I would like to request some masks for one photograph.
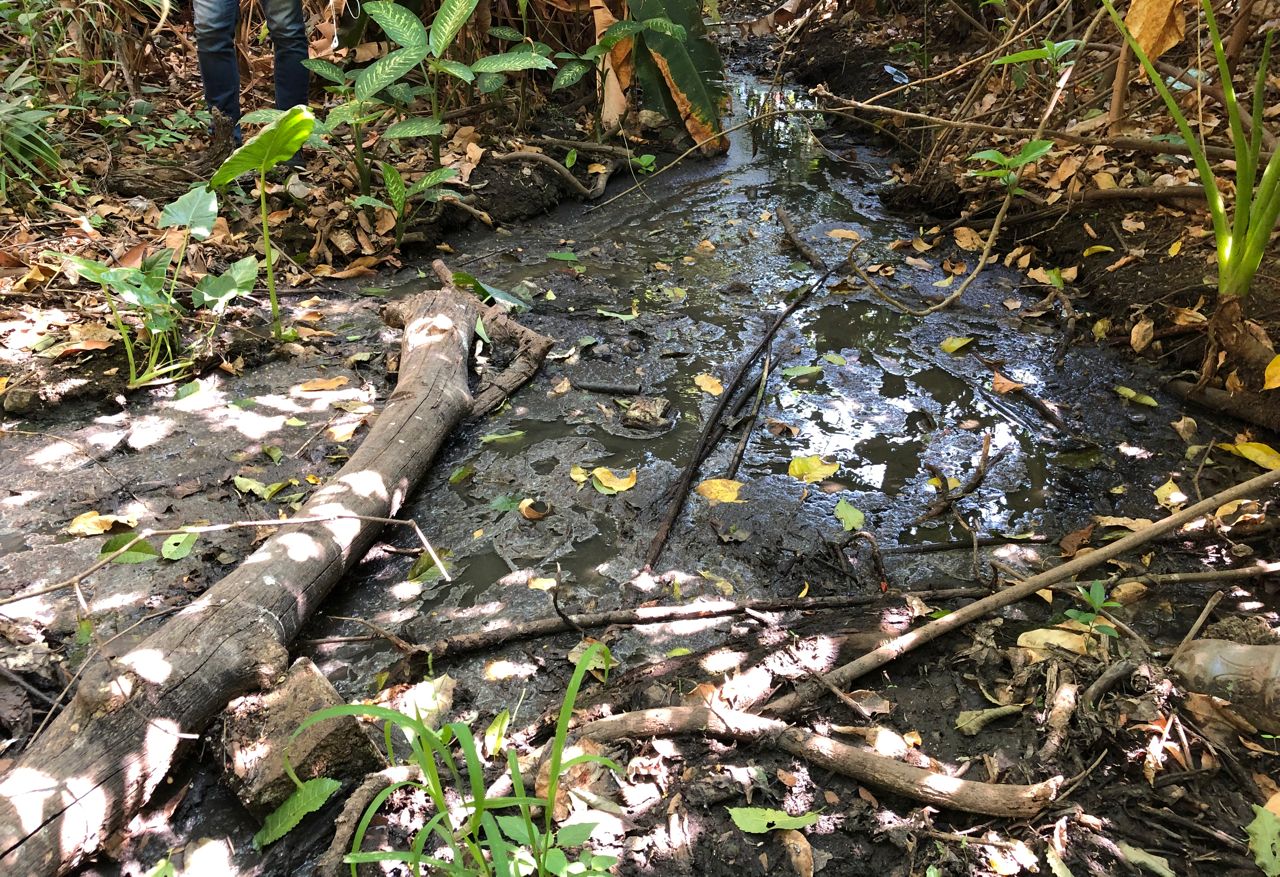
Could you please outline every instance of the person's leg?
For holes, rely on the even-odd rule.
[[[198,58],[206,100],[211,110],[216,108],[229,117],[239,131],[238,122],[240,115],[240,78],[235,46],[235,31],[238,20],[238,0],[194,0],[194,26],[197,42]]]
[[[282,110],[307,103],[309,83],[309,72],[301,63],[307,58],[309,48],[301,0],[261,0],[274,49],[274,76],[276,107]]]

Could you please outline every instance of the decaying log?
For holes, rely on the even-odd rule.
[[[998,784],[964,780],[916,767],[786,723],[734,710],[703,707],[671,707],[630,712],[589,723],[579,730],[578,737],[602,742],[627,737],[639,738],[698,733],[745,742],[768,742],[804,760],[875,787],[944,808],[1001,817],[1032,818],[1053,800],[1061,783],[1061,777],[1033,785]]]
[[[415,297],[404,332],[398,384],[364,442],[332,481],[314,494],[299,512],[299,517],[327,519],[281,528],[234,571],[126,655],[88,667],[70,705],[22,755],[0,782],[0,861],[11,874],[47,874],[73,869],[136,813],[167,774],[182,741],[195,738],[232,698],[275,683],[285,672],[288,645],[334,585],[374,542],[381,525],[348,516],[392,516],[428,469],[438,449],[458,423],[474,411],[467,375],[473,332],[481,307],[472,296],[448,288]]]
[[[1210,410],[1280,433],[1280,405],[1266,398],[1266,394],[1243,391],[1233,395],[1225,390],[1213,387],[1198,388],[1190,381],[1174,380],[1166,384],[1166,389],[1183,399],[1201,405]]]

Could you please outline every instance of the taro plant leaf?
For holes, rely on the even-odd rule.
[[[438,58],[443,56],[454,40],[459,32],[471,17],[478,4],[478,0],[444,0],[437,12],[431,26],[429,38],[429,46],[431,54]]]
[[[388,127],[383,134],[383,138],[429,137],[438,135],[443,132],[443,124],[440,120],[422,117],[414,117],[397,122]]]
[[[576,59],[568,62],[558,71],[552,85],[552,91],[571,87],[579,82],[586,74],[592,70],[594,65],[584,60]]]
[[[158,225],[162,228],[176,227],[189,229],[191,236],[198,240],[207,239],[212,233],[213,225],[217,216],[217,198],[215,193],[204,186],[194,188],[167,205],[163,209]]]
[[[160,552],[144,538],[132,543],[122,554],[112,559],[112,563],[129,564],[137,564],[151,561],[161,556]],[[120,550],[138,537],[131,533],[123,533],[107,539],[103,544],[99,555],[104,557]]]
[[[500,73],[533,69],[537,70],[554,69],[555,65],[553,61],[534,52],[524,51],[514,51],[481,58],[471,64],[471,70],[476,73]]]
[[[404,48],[413,50],[421,57],[425,57],[428,49],[428,34],[417,14],[405,6],[389,0],[375,0],[365,4],[365,10],[369,15],[395,43]]]
[[[792,816],[783,811],[766,808],[747,808],[727,808],[732,820],[740,830],[750,833],[765,833],[780,829],[798,829],[815,824],[819,818],[817,813],[808,812],[799,816]]]
[[[349,77],[347,73],[331,61],[319,58],[310,58],[302,62],[305,68],[324,79],[339,85],[345,85]]]
[[[161,554],[165,559],[175,561],[187,557],[191,552],[198,539],[198,533],[182,533],[172,535],[165,539],[161,547]]]
[[[317,777],[300,784],[290,796],[277,809],[267,816],[262,827],[253,837],[254,848],[260,849],[282,838],[298,824],[303,818],[321,808],[342,785],[340,781],[324,777]]]
[[[389,53],[370,66],[365,68],[357,75],[354,88],[356,97],[361,100],[367,100],[398,80],[420,63],[422,57],[411,49],[400,49]]]
[[[297,106],[287,111],[229,156],[217,170],[210,181],[210,187],[216,189],[228,184],[245,172],[264,174],[274,166],[292,157],[308,139],[315,124],[315,118],[309,107]]]
[[[673,121],[681,122],[705,153],[716,153],[728,147],[720,123],[720,109],[725,92],[723,85],[723,63],[715,46],[707,37],[700,4],[697,0],[641,0],[631,8],[633,17],[647,23],[659,19],[671,22],[672,28],[647,26],[644,32],[636,35],[635,72],[645,97],[645,108],[661,112]],[[684,35],[677,37],[672,35],[675,24],[684,30]]]
[[[383,183],[388,197],[397,216],[403,216],[407,199],[407,191],[402,177],[394,166],[386,162],[380,162],[383,178]]]
[[[258,262],[255,256],[248,256],[234,263],[221,275],[207,275],[199,280],[192,294],[193,306],[207,308],[216,313],[222,313],[233,299],[239,296],[251,293],[255,287],[258,273]]]

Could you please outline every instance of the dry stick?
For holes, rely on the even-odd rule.
[[[1114,75],[1111,102],[1108,117],[1108,132],[1114,136],[1120,134],[1120,124],[1124,119],[1125,104],[1128,92],[1132,57],[1132,52],[1127,40],[1121,47],[1118,61]]]
[[[700,707],[672,707],[629,712],[588,723],[579,730],[578,737],[603,742],[629,737],[642,738],[680,734],[704,734],[745,742],[761,742],[783,750],[816,765],[891,792],[953,810],[1012,818],[1032,818],[1051,802],[1062,780],[1058,777],[1035,785],[998,784],[963,780],[907,764],[801,728],[788,727],[786,723],[738,711]]]
[[[521,150],[504,154],[488,153],[495,160],[504,162],[523,161],[531,161],[542,164],[557,173],[573,192],[586,200],[593,200],[603,194],[609,178],[617,162],[611,162],[607,172],[598,175],[592,187],[588,188],[562,163],[544,153]]]
[[[1175,657],[1180,652],[1194,639],[1224,596],[1224,591],[1216,591],[1209,599],[1194,623],[1189,629],[1186,635],[1174,652]]]
[[[649,606],[557,617],[547,617],[508,626],[446,636],[426,644],[410,644],[404,649],[398,637],[387,637],[393,644],[410,654],[431,655],[435,662],[447,657],[490,649],[516,641],[552,636],[578,629],[595,629],[612,626],[641,626],[691,620],[700,620],[744,614],[749,612],[826,611],[882,603],[888,595],[875,594],[812,598],[761,599],[737,603],[725,600],[706,601],[679,606]],[[939,601],[985,595],[988,591],[972,588],[909,592],[925,601]]]
[[[135,545],[153,536],[165,536],[219,532],[237,528],[289,526],[345,520],[354,520],[412,527],[423,546],[441,571],[442,576],[447,581],[452,581],[431,544],[415,520],[341,514],[332,515],[244,521],[166,529],[147,529],[140,531],[129,541],[110,553],[103,555],[89,567],[67,579],[36,591],[16,594],[0,600],[0,606],[30,599],[76,586],[86,578],[126,553]]]
[[[702,434],[689,462],[676,485],[675,494],[650,544],[646,558],[646,566],[652,568],[661,555],[671,530],[687,499],[692,480],[714,444],[711,437],[716,434],[719,422],[732,397],[748,371],[790,315],[806,302],[815,291],[824,285],[833,270],[829,268],[813,282],[786,307],[743,360],[731,379],[726,385],[704,427]]]
[[[1114,542],[1075,558],[1065,564],[1032,577],[1003,591],[977,601],[891,641],[863,656],[827,674],[828,681],[840,687],[861,676],[886,664],[921,645],[1034,594],[1038,591],[1083,572],[1135,548],[1139,547],[1197,517],[1212,513],[1224,503],[1249,496],[1280,483],[1280,470],[1272,470],[1237,485]],[[800,687],[791,694],[774,701],[765,708],[770,714],[785,715],[791,713],[815,700],[825,689],[811,684]]]
[[[754,404],[724,476],[728,480],[733,480],[742,461],[760,412],[771,367],[771,351],[766,351],[764,364],[760,378],[757,384],[757,390]]]

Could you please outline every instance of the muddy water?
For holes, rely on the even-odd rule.
[[[560,576],[569,608],[607,607],[675,596],[668,585],[641,591],[630,588],[673,483],[685,465],[715,399],[695,384],[697,374],[726,380],[789,298],[816,276],[784,242],[776,211],[787,209],[804,238],[833,265],[847,255],[849,243],[828,233],[842,228],[859,234],[861,263],[882,266],[881,284],[909,302],[944,293],[942,261],[974,262],[926,217],[890,215],[878,195],[892,178],[892,158],[848,135],[818,144],[809,126],[817,117],[789,117],[735,133],[723,159],[685,164],[605,207],[567,206],[528,227],[454,240],[450,264],[496,286],[532,296],[522,320],[558,341],[545,370],[497,414],[458,433],[427,483],[407,509],[447,557],[452,581],[435,574],[407,582],[410,558],[374,550],[327,608],[331,615],[360,616],[422,639],[551,613],[549,598],[517,575]],[[793,316],[774,341],[760,419],[738,475],[743,503],[714,506],[691,496],[659,566],[698,575],[678,596],[730,592],[739,597],[843,592],[873,587],[870,572],[842,575],[825,552],[844,533],[833,509],[842,498],[860,510],[883,546],[968,538],[954,517],[917,522],[934,495],[924,461],[964,482],[978,459],[985,434],[1002,457],[978,492],[960,507],[979,534],[1062,536],[1098,514],[1157,515],[1151,492],[1179,462],[1183,448],[1167,427],[1177,408],[1154,389],[1155,379],[1091,343],[1061,350],[1055,313],[1024,316],[1045,291],[995,265],[983,274],[959,307],[922,321],[895,313],[856,282],[836,275]],[[307,649],[348,695],[368,695],[377,672],[394,657],[381,643],[340,643]],[[633,384],[672,403],[672,425],[655,433],[623,427],[619,394],[578,389],[591,384]],[[962,551],[913,558],[889,568],[895,586],[948,585],[969,576],[970,558]],[[1003,362],[1001,373],[1060,405],[1071,430],[1058,432],[1024,401],[992,391],[992,371],[972,353]],[[636,487],[610,497],[574,482],[573,465],[637,471]],[[800,102],[793,93],[770,94],[750,82],[736,84],[736,119]],[[816,454],[840,465],[828,480],[808,487],[787,474],[793,458]],[[615,644],[622,657],[661,654],[671,642],[622,637]],[[721,477],[740,434],[734,431],[705,463],[701,478]],[[1114,395],[1116,383],[1156,395],[1161,409],[1134,407]],[[551,503],[552,515],[534,523],[510,508],[525,497]],[[480,707],[512,701],[523,689],[496,686],[474,694]],[[312,639],[365,633],[354,626],[322,621],[309,631]],[[939,349],[949,335],[975,339],[955,355]],[[920,253],[902,243],[921,235],[941,243]],[[424,283],[415,276],[395,292],[413,292]],[[574,388],[559,394],[555,388],[566,376]]]

